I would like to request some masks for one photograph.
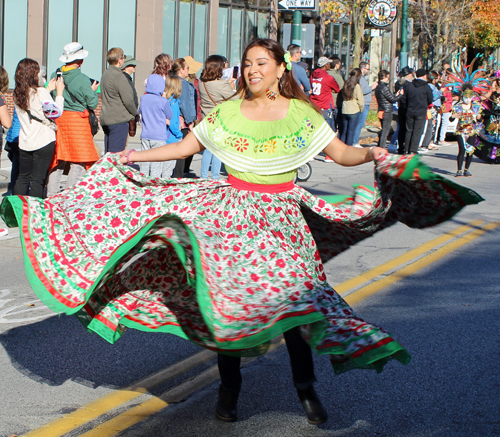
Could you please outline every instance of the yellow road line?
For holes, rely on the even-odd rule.
[[[201,373],[192,380],[184,383],[179,386],[167,391],[158,397],[154,397],[134,407],[89,431],[79,436],[82,437],[111,437],[144,420],[148,417],[162,410],[168,406],[169,402],[180,402],[199,389],[206,386],[219,378],[219,374],[217,364]],[[270,352],[285,343],[284,339],[280,336],[277,341],[273,340],[268,352]],[[257,357],[244,359],[246,365],[256,359]]]
[[[131,386],[120,390],[115,391],[96,400],[84,405],[77,410],[61,418],[51,422],[42,427],[23,435],[23,437],[59,437],[73,430],[122,405],[146,393],[155,386],[174,378],[198,366],[207,362],[216,357],[215,352],[204,350],[186,359],[145,378],[135,383]]]
[[[416,258],[445,243],[458,235],[470,230],[472,228],[481,225],[484,221],[476,220],[464,225],[460,226],[447,233],[440,236],[409,251],[404,254],[370,270],[335,286],[334,289],[340,294],[344,293],[366,282]]]
[[[390,275],[366,286],[344,298],[347,303],[352,306],[356,304],[390,285],[391,285],[442,258],[462,246],[472,241],[486,232],[494,229],[500,225],[500,222],[491,222],[479,229],[477,229],[449,243],[417,261]]]
[[[160,371],[126,388],[113,392],[87,404],[75,411],[40,428],[25,434],[24,437],[59,437],[136,398],[148,392],[151,388],[178,376],[212,359],[216,356],[213,352],[205,350],[174,365]],[[481,225],[482,221],[477,220],[461,226],[369,271],[336,286],[335,288],[338,293],[344,293],[355,287],[384,273],[408,262],[474,227]],[[128,415],[135,417],[135,424],[142,419],[136,421],[137,417],[146,417],[166,407],[168,403],[155,397],[137,406],[118,416],[124,418],[127,414],[126,424],[130,421]],[[395,282],[403,277],[390,276],[363,288],[345,299],[351,305],[378,291],[382,288]],[[461,243],[458,247],[486,232],[475,230],[470,235],[476,235]],[[428,258],[424,258],[400,271],[400,273]],[[499,224],[488,224],[482,229],[492,229]],[[208,370],[199,375],[208,375]],[[425,266],[421,265],[413,272]],[[380,283],[379,288],[372,288]],[[438,253],[442,249],[438,249],[434,254]],[[112,422],[113,427],[114,419],[105,423]],[[412,273],[405,273],[406,277]],[[154,411],[148,415],[147,411]],[[92,435],[86,432],[85,436]],[[458,239],[455,243],[463,241]]]

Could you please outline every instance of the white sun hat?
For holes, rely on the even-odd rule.
[[[72,42],[66,45],[65,45],[63,49],[63,53],[59,60],[64,63],[68,63],[72,62],[76,60],[81,60],[85,59],[88,55],[88,51],[84,50],[82,45],[77,42]]]

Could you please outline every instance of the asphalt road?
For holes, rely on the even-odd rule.
[[[200,351],[198,347],[176,337],[130,330],[113,346],[96,335],[89,335],[74,317],[55,316],[37,300],[26,279],[17,228],[0,240],[0,436],[20,435],[33,431],[30,435],[101,436],[121,435],[130,437],[187,436],[300,436],[475,437],[500,436],[500,293],[500,227],[474,234],[474,227],[451,238],[455,246],[430,248],[434,239],[473,221],[483,221],[477,227],[500,220],[499,166],[488,165],[476,160],[470,169],[474,176],[459,181],[480,193],[487,201],[467,208],[450,221],[434,228],[415,230],[396,224],[344,252],[325,266],[331,284],[340,284],[387,263],[388,267],[379,275],[354,287],[340,286],[347,298],[356,300],[354,308],[361,317],[390,331],[412,354],[413,360],[407,367],[393,361],[381,374],[360,370],[334,376],[327,358],[316,356],[317,390],[329,414],[329,420],[318,428],[307,423],[293,388],[286,349],[282,346],[244,366],[244,384],[239,403],[239,421],[233,424],[221,423],[213,416],[218,382],[213,373],[214,360],[208,356],[190,365]],[[372,168],[370,164],[354,168],[344,168],[317,160],[313,164],[313,176],[303,186],[318,194],[349,193],[351,184],[372,184]],[[455,173],[456,145],[422,157],[436,171],[448,177]],[[166,368],[143,393],[119,390]],[[399,264],[394,260],[426,245],[419,256]],[[192,168],[199,174],[201,157],[196,156]],[[365,288],[375,285],[379,282],[376,294],[367,293]],[[56,426],[52,421],[63,418]],[[179,363],[180,371],[172,367]],[[433,261],[425,263],[426,256]]]

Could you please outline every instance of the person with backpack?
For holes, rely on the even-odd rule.
[[[99,158],[94,144],[90,118],[95,115],[92,111],[98,106],[99,100],[96,90],[99,86],[98,81],[93,81],[87,76],[81,72],[81,66],[88,53],[79,42],[73,42],[64,46],[63,53],[59,60],[65,64],[51,75],[51,79],[62,76],[64,83],[64,90],[63,94],[65,103],[64,112],[56,121],[57,127],[55,154],[51,164],[47,188],[47,196],[52,197],[60,191],[61,187],[60,181],[66,166],[70,166],[65,189],[76,183]],[[52,91],[52,97],[55,97],[55,91]]]

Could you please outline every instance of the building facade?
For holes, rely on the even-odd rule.
[[[152,70],[154,57],[161,53],[168,53],[174,58],[190,55],[201,63],[210,54],[219,54],[227,57],[231,65],[239,63],[244,46],[255,37],[269,37],[270,0],[64,0],[0,0],[0,63],[8,70],[11,88],[14,84],[14,74],[18,61],[28,56],[46,67],[49,75],[61,65],[59,59],[64,45],[72,41],[79,41],[90,54],[82,66],[82,71],[90,77],[99,80],[106,67],[106,52],[113,47],[121,47],[127,55],[133,55],[137,61],[136,86],[139,92],[143,92],[142,83]]]

